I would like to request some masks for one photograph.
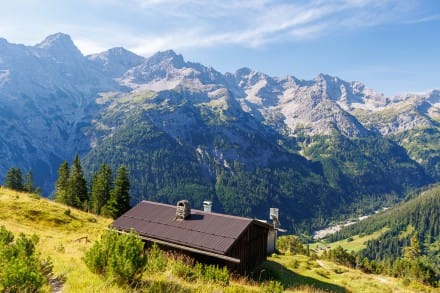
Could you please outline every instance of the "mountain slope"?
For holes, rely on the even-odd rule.
[[[420,244],[420,255],[428,257],[430,261],[436,270],[439,277],[440,273],[440,186],[436,186],[405,202],[395,207],[371,217],[354,225],[345,228],[328,238],[328,241],[338,240],[359,235],[368,235],[385,228],[387,230],[377,238],[366,242],[366,248],[361,251],[361,255],[370,259],[376,260],[395,259],[405,256],[406,247],[412,246],[412,238],[416,238]]]
[[[245,111],[236,96],[238,89],[229,87],[230,82],[219,73],[201,65],[184,61],[181,56],[169,51],[158,53],[124,75],[125,84],[135,89],[129,93],[113,94],[102,100],[104,108],[95,118],[93,125],[86,131],[95,147],[85,158],[85,166],[94,171],[103,160],[115,166],[125,163],[131,171],[135,201],[145,199],[164,201],[172,204],[182,197],[189,197],[197,208],[205,198],[213,200],[221,212],[251,216],[265,217],[270,206],[284,206],[288,212],[280,215],[289,229],[310,229],[320,223],[305,224],[308,218],[322,218],[342,212],[349,212],[353,203],[367,194],[375,196],[379,201],[381,195],[392,192],[399,193],[405,192],[403,186],[417,186],[425,182],[422,170],[396,145],[379,137],[353,142],[341,135],[335,150],[344,150],[345,159],[337,157],[338,152],[327,154],[334,159],[334,165],[324,164],[318,153],[317,138],[313,144],[316,151],[307,148],[305,153],[315,162],[311,162],[296,154],[297,147],[295,138],[283,136],[278,130],[264,123],[252,113]],[[340,180],[334,180],[333,172],[345,173]],[[369,153],[369,144],[378,145]],[[354,170],[347,168],[347,164],[355,164]],[[389,181],[386,177],[395,177],[395,181]],[[335,145],[332,138],[327,144]],[[337,165],[344,160],[346,165]],[[382,165],[375,166],[378,161]]]
[[[19,166],[24,169],[33,169],[36,182],[47,192],[52,190],[57,168],[60,162],[76,152],[82,152],[89,147],[82,137],[80,129],[83,123],[87,123],[88,117],[93,110],[94,105],[93,98],[101,89],[118,89],[120,86],[93,68],[85,58],[75,46],[69,36],[59,33],[48,37],[41,43],[35,46],[28,46],[9,44],[3,39],[0,43],[0,83],[1,87],[0,94],[1,108],[0,124],[2,128],[0,135],[0,146],[3,159],[0,168],[1,179],[6,173],[7,169],[13,166]]]
[[[112,134],[103,134],[103,140],[98,140],[96,148],[85,157],[85,165],[92,169],[98,168],[97,162],[105,161],[115,165],[125,163],[132,172],[131,180],[136,201],[144,198],[172,203],[183,197],[191,198],[193,207],[201,207],[202,201],[206,199],[214,200],[217,210],[235,214],[264,216],[271,204],[278,206],[282,204],[291,206],[297,215],[302,214],[303,219],[307,212],[314,213],[311,205],[303,211],[295,206],[294,201],[299,199],[307,205],[305,188],[314,185],[317,192],[323,186],[321,197],[330,195],[325,190],[325,184],[319,182],[320,175],[314,170],[314,166],[301,157],[283,150],[279,145],[273,143],[280,134],[258,125],[251,116],[245,113],[230,115],[229,111],[233,106],[226,102],[223,106],[226,110],[220,113],[213,113],[203,105],[197,105],[174,91],[163,91],[156,95],[152,94],[141,97],[135,105],[129,99],[126,105],[118,100],[116,105],[110,107],[112,114],[105,113],[100,121],[110,123],[100,127],[107,130]],[[291,185],[288,191],[275,191],[287,183],[273,184],[281,174],[288,177]],[[289,194],[295,190],[299,192],[295,198]],[[274,186],[270,191],[266,185],[271,182]],[[105,120],[107,118],[121,117],[117,120]],[[93,129],[92,134],[100,133]],[[120,110],[128,108],[132,109],[127,111]]]
[[[101,162],[108,162],[115,168],[120,164],[128,164],[133,185],[132,196],[135,201],[147,198],[171,203],[185,196],[199,206],[203,199],[213,199],[219,209],[231,213],[265,218],[269,207],[283,207],[282,219],[288,229],[308,230],[326,223],[330,218],[352,213],[358,208],[370,210],[387,201],[399,200],[408,190],[440,180],[438,166],[439,150],[434,142],[438,131],[438,90],[429,94],[386,98],[358,82],[348,82],[323,74],[310,81],[300,80],[294,77],[273,77],[245,68],[233,73],[222,74],[211,67],[189,61],[172,51],[160,52],[146,59],[120,47],[90,56],[83,56],[67,35],[58,33],[33,46],[16,45],[0,39],[0,153],[4,159],[0,163],[0,180],[10,167],[21,167],[25,172],[32,167],[36,183],[47,195],[52,191],[57,169],[61,161],[71,159],[77,152],[83,157],[87,173],[91,174]],[[433,130],[430,144],[424,146],[417,134],[429,132],[426,127]]]

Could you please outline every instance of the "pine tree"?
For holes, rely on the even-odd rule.
[[[91,193],[91,199],[90,197],[92,211],[97,214],[101,214],[101,210],[103,206],[107,203],[110,198],[112,187],[112,172],[109,166],[103,163],[98,171],[94,175],[92,180]]]
[[[74,160],[70,171],[70,175],[67,182],[67,195],[69,199],[67,203],[68,204],[74,207],[81,208],[85,208],[85,205],[87,205],[88,199],[87,185],[82,167],[81,162],[78,155],[76,155]]]
[[[6,176],[6,180],[5,185],[6,187],[11,189],[20,191],[23,190],[22,175],[21,169],[19,168],[10,168]]]
[[[10,168],[7,173],[5,183],[5,187],[9,188],[10,189],[15,189],[15,168]]]
[[[35,191],[33,180],[33,176],[32,169],[30,169],[28,173],[24,175],[24,191],[31,193]]]
[[[116,179],[114,183],[114,188],[111,193],[110,199],[105,207],[105,214],[106,214],[114,218],[118,217],[130,209],[130,200],[129,191],[130,185],[127,170],[125,166],[120,166],[117,172]]]
[[[58,170],[58,179],[56,183],[55,200],[58,202],[66,204],[71,205],[67,194],[68,190],[67,185],[68,187],[68,182],[70,174],[68,162],[64,161],[60,166]]]
[[[416,234],[412,236],[410,240],[410,246],[405,247],[404,254],[404,258],[408,260],[413,260],[420,256],[421,254],[421,249],[418,237],[418,235]]]

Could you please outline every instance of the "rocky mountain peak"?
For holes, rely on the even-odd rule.
[[[62,52],[79,54],[82,55],[82,54],[73,42],[70,36],[66,34],[62,33],[57,33],[47,37],[41,42],[34,47],[60,53]]]
[[[250,68],[246,67],[244,67],[239,69],[235,72],[235,76],[239,79],[245,76],[247,76],[253,72]]]
[[[335,76],[328,75],[328,74],[321,73],[314,79],[317,81],[329,83],[340,83],[342,81],[339,77]]]
[[[128,70],[143,63],[146,59],[122,47],[116,47],[100,53],[87,56],[87,59],[94,64],[101,70],[106,74],[112,77],[120,77]]]
[[[180,68],[184,67],[186,63],[185,62],[182,55],[178,54],[177,54],[172,50],[167,50],[165,51],[161,51],[155,54],[147,59],[148,64],[152,65],[167,64],[171,65],[175,68]]]

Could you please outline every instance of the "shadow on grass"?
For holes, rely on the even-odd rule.
[[[259,282],[262,282],[268,280],[274,280],[278,281],[282,284],[284,288],[291,288],[307,286],[326,291],[331,292],[350,292],[346,288],[333,284],[322,281],[314,278],[301,275],[294,272],[288,269],[282,265],[276,262],[272,261],[264,261],[253,273],[253,279]]]

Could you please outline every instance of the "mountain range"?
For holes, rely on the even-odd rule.
[[[67,34],[56,33],[35,46],[12,44],[0,38],[0,180],[4,178],[8,169],[14,166],[33,171],[35,181],[47,196],[52,192],[60,163],[79,154],[89,175],[104,161],[114,167],[125,164],[129,169],[133,203],[143,199],[174,203],[183,197],[190,199],[195,207],[200,207],[203,200],[212,199],[216,210],[236,214],[266,218],[269,206],[281,207],[281,217],[288,229],[324,225],[331,217],[375,208],[379,205],[397,201],[408,191],[440,180],[440,90],[425,93],[386,97],[359,82],[348,82],[322,73],[312,80],[301,80],[292,76],[274,77],[246,68],[224,74],[211,67],[188,61],[173,51],[159,52],[147,59],[122,48],[114,48],[98,54],[83,56]],[[312,218],[313,225],[306,224]]]

